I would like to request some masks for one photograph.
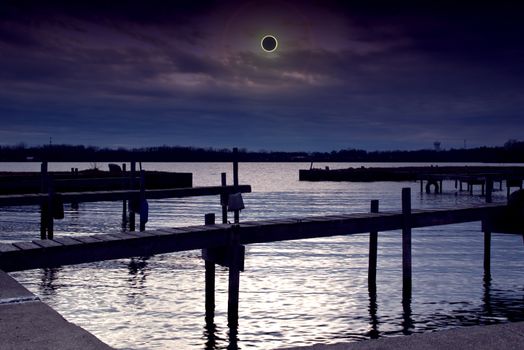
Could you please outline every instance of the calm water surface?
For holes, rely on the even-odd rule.
[[[227,326],[227,269],[218,268],[215,326],[206,327],[204,316],[204,265],[199,252],[195,251],[13,273],[14,277],[70,321],[82,326],[113,347],[124,349],[223,349],[228,348],[259,349],[367,339],[371,337],[394,336],[463,326],[524,320],[524,245],[520,236],[493,234],[491,281],[483,278],[483,238],[479,222],[413,230],[413,296],[411,304],[403,307],[401,293],[401,240],[399,231],[379,233],[377,298],[371,300],[367,290],[368,234],[253,245],[248,246],[244,271],[241,275],[240,314],[238,334],[230,334]],[[253,192],[244,196],[246,208],[241,215],[242,220],[360,212],[369,212],[370,200],[379,198],[381,210],[399,210],[402,187],[412,187],[412,204],[414,208],[434,208],[484,202],[483,198],[456,192],[452,182],[445,182],[443,195],[420,195],[417,183],[398,183],[298,182],[298,168],[309,168],[309,163],[241,163],[239,182],[252,185]],[[121,231],[121,202],[82,203],[77,211],[66,207],[65,220],[55,221],[55,236],[82,235]],[[204,213],[220,213],[218,196],[150,201],[149,228],[172,227],[203,223]],[[37,207],[0,207],[0,240],[7,242],[39,238],[39,216]],[[227,172],[231,183],[231,163],[145,163],[145,169],[193,172],[194,186],[219,185],[221,172]],[[1,163],[0,170],[39,170],[39,163]],[[66,170],[72,167],[89,168],[90,164],[52,163],[49,170]],[[495,201],[505,201],[505,190],[494,194]],[[362,164],[316,164],[340,168]]]

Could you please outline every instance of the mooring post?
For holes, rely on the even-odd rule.
[[[489,222],[484,221],[482,224],[484,232],[484,275],[489,278],[490,274],[490,267],[491,245],[491,228]],[[486,203],[492,203],[492,199],[493,181],[491,178],[486,178]]]
[[[412,268],[411,235],[412,231],[411,226],[411,188],[402,188],[402,209],[403,217],[402,240],[402,255],[403,277],[403,298],[407,299],[411,299],[412,283]]]
[[[462,180],[460,180],[459,185],[459,191],[462,192],[463,190],[463,184]]]
[[[234,147],[236,148],[233,148],[233,184],[235,189],[235,193],[239,192],[238,191],[239,180],[238,169],[238,148]],[[234,223],[239,223],[239,210],[235,210],[234,213]]]
[[[230,259],[229,271],[228,312],[228,324],[229,328],[236,328],[238,324],[239,296],[239,285],[240,279],[241,263],[244,259],[244,250],[239,243],[239,227],[236,226],[232,229],[229,249]]]
[[[122,204],[122,227],[125,228],[127,223],[127,203],[126,199],[123,199]],[[126,169],[126,163],[123,163],[122,166],[122,175],[125,179]],[[124,183],[124,187],[125,189],[125,185]]]
[[[55,208],[54,203],[54,190],[52,185],[49,181],[48,186],[48,190],[47,207],[48,207],[47,214],[47,234],[46,239],[53,239],[54,233],[54,212]]]
[[[368,290],[371,294],[376,292],[376,279],[377,259],[378,231],[370,231],[369,252],[368,278]],[[379,200],[372,200],[371,203],[370,213],[379,213]]]
[[[49,207],[48,209],[47,205],[47,201],[43,200],[40,206],[40,231],[41,239],[43,240],[47,238],[47,220]],[[47,161],[41,162],[41,193],[48,193],[48,178],[47,173],[48,169],[48,165]]]
[[[133,201],[130,199],[128,203],[129,213],[129,231],[135,231],[135,212],[133,211],[137,208],[132,208],[132,205],[131,205]],[[130,189],[135,189],[136,164],[136,162],[132,161],[130,165]]]
[[[421,177],[420,182],[420,193],[423,194],[423,187],[424,181]]]
[[[440,183],[439,189],[439,193],[442,194],[443,192],[443,180],[439,180],[439,185]]]
[[[211,261],[205,260],[205,314],[206,324],[213,323],[215,307],[215,263]],[[209,213],[205,215],[205,225],[215,225],[215,213]]]
[[[145,172],[144,170],[140,170],[140,185],[139,208],[139,228],[140,232],[145,231],[145,226],[148,219],[148,205],[146,201],[145,190]]]
[[[223,193],[220,197],[222,210],[222,222],[223,224],[227,224],[228,220],[228,216],[227,209],[228,198],[227,194]],[[226,173],[224,172],[222,173],[221,174],[221,186],[224,187],[227,185],[227,180]]]
[[[494,183],[493,179],[491,177],[487,177],[486,180],[486,203],[492,203],[492,195],[493,191]]]

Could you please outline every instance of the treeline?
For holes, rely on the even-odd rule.
[[[239,150],[239,161],[250,162],[391,162],[483,162],[524,163],[524,141],[509,140],[503,146],[495,147],[483,147],[467,149],[400,151],[369,151],[354,149],[350,149],[328,152],[287,152]],[[223,162],[232,160],[232,149],[197,148],[193,147],[170,146],[150,147],[129,149],[121,148],[115,149],[76,145],[65,145],[27,146],[23,144],[11,146],[0,146],[0,161],[41,161],[45,160],[55,162],[65,161],[70,162],[121,162],[128,161],[165,162]]]

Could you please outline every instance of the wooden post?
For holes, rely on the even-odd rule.
[[[127,200],[125,199],[123,199],[122,206],[122,226],[125,230],[125,228],[127,225]],[[125,177],[126,169],[126,163],[123,163],[122,166],[122,176]]]
[[[483,221],[484,237],[484,274],[488,279],[490,276],[490,267],[491,245],[491,229],[487,223]],[[492,191],[493,183],[492,179],[487,179],[487,184],[486,203],[492,203]]]
[[[439,183],[440,184],[439,189],[439,193],[442,194],[443,192],[443,180],[440,180]]]
[[[420,182],[420,193],[423,194],[423,187],[424,181],[421,177]]]
[[[129,211],[129,231],[135,231],[135,214],[131,207],[131,200],[129,200],[129,202],[128,206],[130,210]],[[136,164],[135,160],[131,162],[130,177],[130,188],[133,189],[135,188],[136,165]]]
[[[457,189],[458,187],[458,181],[455,177],[454,184],[454,188]]]
[[[369,254],[368,277],[368,290],[371,294],[376,292],[376,279],[377,259],[378,231],[370,231]],[[371,210],[370,208],[371,213],[379,213],[379,200],[372,200],[371,203]]]
[[[486,203],[492,203],[492,199],[493,185],[494,183],[492,178],[488,177],[487,179],[486,177]]]
[[[222,217],[222,222],[223,224],[227,224],[228,220],[227,205],[228,200],[228,196],[226,194],[222,194],[221,197]],[[226,173],[221,173],[221,186],[225,187],[227,184],[227,180]]]
[[[473,195],[473,184],[469,182],[468,183],[468,188],[470,192],[470,195]]]
[[[463,184],[462,180],[460,180],[459,185],[459,191],[462,192],[463,190]]]
[[[235,194],[238,190],[237,189],[239,184],[238,167],[238,148],[234,147],[236,148],[233,148],[233,184],[235,187]],[[234,223],[239,223],[239,210],[235,210],[234,213]]]
[[[485,228],[484,233],[484,275],[486,276],[490,276],[490,268],[491,238],[491,233],[489,229]]]
[[[141,210],[147,210],[147,208],[144,208],[143,203],[146,200],[145,195],[145,172],[144,170],[140,170],[140,187],[139,206],[140,210],[139,219],[139,228],[140,232],[145,231],[145,227],[147,219],[144,218],[148,216],[141,212],[143,211]]]
[[[215,307],[215,262],[205,260],[205,314],[206,324],[213,323]],[[205,225],[215,225],[215,217],[214,213],[210,213],[205,215]]]
[[[238,325],[239,296],[240,268],[241,268],[240,263],[243,257],[239,255],[244,254],[239,243],[239,236],[238,227],[235,227],[231,233],[230,250],[229,282],[228,289],[229,287],[228,296],[228,327],[235,329]]]
[[[54,208],[53,204],[54,200],[54,191],[51,185],[49,187],[48,198],[48,202],[47,207],[48,205],[47,218],[47,239],[53,239],[54,233],[54,221],[53,214]]]
[[[485,182],[482,182],[481,187],[481,196],[484,196],[485,194]]]
[[[412,269],[411,234],[412,232],[410,219],[411,213],[411,188],[402,188],[402,211],[404,218],[402,233],[402,255],[403,277],[403,298],[411,299],[412,283]]]
[[[47,225],[48,211],[49,209],[45,200],[44,200],[40,206],[40,234],[42,240],[47,238]],[[48,165],[47,161],[41,162],[41,193],[48,193],[48,177],[47,173],[48,169]]]

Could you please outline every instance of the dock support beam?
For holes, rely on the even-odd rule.
[[[491,229],[490,225],[483,221],[484,241],[484,261],[483,265],[484,269],[484,276],[489,279],[491,274],[490,271],[491,249]],[[492,203],[493,180],[490,178],[486,178],[486,203]]]
[[[235,187],[235,191],[236,193],[239,184],[238,165],[238,148],[234,147],[236,148],[233,148],[233,184]],[[234,223],[239,223],[239,210],[235,210],[234,213]]]
[[[129,231],[135,231],[135,215],[134,208],[131,207],[131,200],[128,201],[129,213]],[[130,168],[130,187],[131,189],[135,189],[135,185],[136,167],[136,162],[132,160]]]
[[[372,294],[376,294],[376,281],[377,259],[378,231],[370,231],[369,254],[368,277],[368,291]],[[379,213],[379,200],[371,200],[371,206],[370,213]]]
[[[234,229],[231,236],[230,249],[229,281],[228,302],[228,327],[232,329],[236,329],[238,325],[239,293],[240,272],[242,268],[242,263],[244,259],[244,249],[239,243],[239,232],[235,229]]]
[[[209,260],[205,260],[205,316],[206,324],[213,323],[214,318],[215,304],[215,263]],[[215,215],[212,213],[205,215],[205,225],[215,225]]]
[[[412,285],[412,268],[411,235],[412,232],[411,227],[411,188],[402,188],[402,204],[403,222],[404,220],[402,231],[402,260],[403,282],[403,299],[411,299]]]
[[[125,198],[122,202],[122,228],[125,229],[127,225],[127,201]],[[122,166],[122,176],[125,176],[126,170],[126,163],[123,163]],[[124,183],[124,187],[125,189],[125,185]]]
[[[220,198],[221,202],[222,214],[222,223],[227,225],[228,221],[228,214],[227,209],[228,197],[226,194],[222,194]],[[224,187],[227,185],[227,179],[225,171],[224,173],[221,173],[221,186]]]

